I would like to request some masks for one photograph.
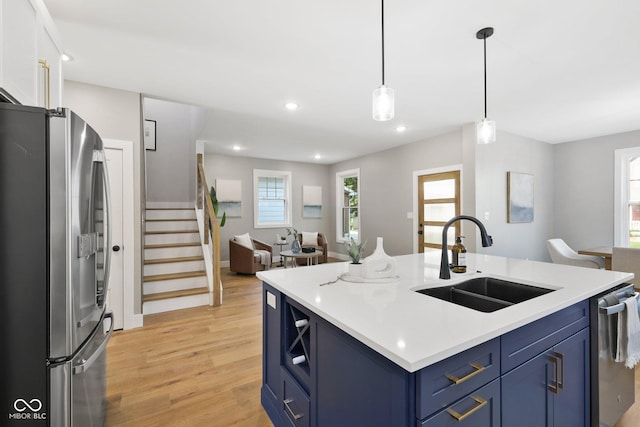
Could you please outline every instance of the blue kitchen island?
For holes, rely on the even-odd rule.
[[[347,273],[347,263],[333,263],[296,269],[259,272],[264,288],[263,371],[262,404],[276,426],[450,426],[589,426],[592,422],[592,370],[594,297],[630,280],[630,274],[468,253],[468,273],[453,275],[451,280],[438,280],[440,253],[397,256],[399,278],[363,283],[341,280],[328,284]],[[443,300],[417,291],[450,286],[476,278],[492,278],[545,290],[538,296],[488,312]]]

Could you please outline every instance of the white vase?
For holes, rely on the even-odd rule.
[[[373,279],[388,278],[397,276],[397,261],[385,253],[383,247],[383,238],[378,236],[376,249],[372,255],[364,259],[363,264],[363,277]]]
[[[361,277],[362,275],[362,268],[363,264],[361,263],[353,264],[355,263],[352,263],[348,264],[348,272],[349,276],[356,277]]]

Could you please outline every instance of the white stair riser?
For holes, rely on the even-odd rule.
[[[205,270],[205,264],[203,259],[199,261],[193,261],[173,262],[158,264],[152,264],[144,265],[144,276],[148,276],[162,274],[167,274],[188,272],[195,271],[201,271]]]
[[[145,245],[166,244],[185,243],[198,242],[200,241],[199,234],[197,233],[177,233],[173,234],[149,234],[145,235]]]
[[[146,219],[169,219],[167,220],[176,219],[195,219],[196,217],[194,208],[189,210],[146,210]]]
[[[200,277],[166,280],[147,282],[144,283],[144,294],[147,295],[158,293],[176,291],[204,287],[208,286],[206,275]]]
[[[193,221],[189,220],[190,221],[147,221],[145,230],[149,232],[150,231],[163,231],[186,230],[197,230],[198,228],[197,222],[194,219]]]
[[[201,246],[189,246],[187,247],[171,247],[167,248],[145,249],[145,253],[144,258],[146,260],[166,258],[189,257],[192,256],[202,256],[202,250]]]
[[[209,293],[203,294],[156,301],[143,302],[143,314],[152,314],[169,311],[193,307],[201,306],[209,304]]]

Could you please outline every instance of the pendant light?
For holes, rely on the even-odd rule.
[[[394,116],[394,90],[386,86],[385,85],[385,68],[384,45],[384,0],[381,0],[381,12],[382,56],[382,84],[375,90],[374,90],[372,99],[373,101],[372,107],[373,119],[377,121],[386,121],[391,120]]]
[[[486,39],[492,35],[495,30],[491,27],[481,29],[477,32],[476,37],[483,40],[484,48],[484,117],[481,122],[477,126],[477,144],[486,144],[495,142],[496,138],[496,125],[495,121],[488,120],[487,115],[487,87],[486,54]]]

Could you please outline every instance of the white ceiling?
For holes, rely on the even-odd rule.
[[[149,96],[206,107],[211,115],[202,138],[208,141],[207,151],[234,155],[230,148],[235,143],[245,148],[239,155],[331,164],[335,162],[442,134],[483,118],[483,45],[474,34],[483,27],[494,26],[495,34],[487,40],[488,116],[497,122],[498,129],[550,143],[556,143],[640,129],[640,0],[436,0],[387,0],[385,4],[386,83],[396,91],[396,116],[391,122],[375,122],[371,117],[371,93],[381,83],[380,0],[180,0],[44,0],[59,30],[65,50],[75,58],[63,69],[66,79],[144,93]],[[294,113],[285,110],[283,104],[292,99],[302,106]],[[395,132],[398,123],[409,128],[403,135]]]

